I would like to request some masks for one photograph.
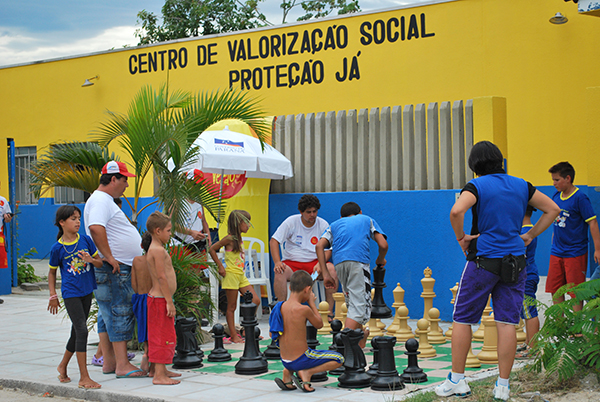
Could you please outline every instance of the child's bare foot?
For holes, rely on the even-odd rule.
[[[162,376],[158,377],[158,376],[153,378],[153,381],[152,381],[154,385],[176,385],[180,383],[182,381],[172,379],[167,376]]]
[[[314,392],[315,390],[311,385],[310,379],[311,381],[312,374],[311,374],[304,370],[302,370],[297,372],[297,376],[292,374],[291,378],[295,385],[300,389],[305,392]]]
[[[87,379],[83,379],[79,381],[79,388],[88,389],[97,389],[101,388],[101,385],[98,383],[89,378]]]
[[[71,382],[71,380],[69,376],[67,375],[67,371],[66,367],[62,367],[60,366],[56,368],[59,374],[58,373],[58,378],[61,383],[67,383]]]
[[[150,367],[147,354],[143,354],[140,366],[140,368],[146,372],[148,372],[150,371]]]
[[[244,343],[244,339],[239,336],[232,336],[231,338],[231,342],[239,344],[240,343]]]
[[[166,374],[169,378],[175,377],[179,377],[183,374],[175,372],[173,372],[168,370],[167,369]],[[148,376],[150,377],[154,377],[154,372],[155,371],[151,370]]]

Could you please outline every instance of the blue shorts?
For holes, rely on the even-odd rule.
[[[101,314],[98,321],[98,333],[107,332],[110,342],[128,341],[132,339],[133,331],[133,316],[132,301],[133,290],[131,286],[131,266],[120,264],[120,273],[112,274],[113,267],[105,261],[102,267],[95,269],[97,288],[94,292]]]
[[[303,355],[302,355],[293,361],[287,361],[282,359],[282,363],[286,369],[296,372],[301,370],[305,370],[316,367],[331,361],[335,361],[341,364],[344,364],[344,357],[338,352],[327,350],[316,350],[309,348]]]
[[[136,293],[132,295],[132,301],[133,313],[136,319],[137,323],[137,328],[138,342],[140,343],[148,341],[147,320],[147,294],[138,294]]]
[[[527,272],[524,268],[519,275],[517,283],[502,283],[499,276],[478,267],[474,261],[468,261],[463,271],[455,303],[453,315],[453,321],[462,324],[473,325],[478,323],[481,317],[489,296],[491,293],[494,311],[494,321],[502,323],[517,325],[520,320],[519,315],[522,308],[524,289],[527,276]]]
[[[536,294],[539,280],[539,276],[534,277],[532,276],[528,276],[525,286],[525,296],[529,296],[530,299],[536,300]],[[527,297],[523,300],[523,307],[521,311],[520,315],[522,319],[529,319],[533,318],[538,317],[538,313],[536,305],[528,305],[532,300],[527,301]]]

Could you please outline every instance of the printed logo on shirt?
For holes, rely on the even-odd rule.
[[[6,203],[2,200],[0,200],[0,206],[2,206],[2,208],[5,204]]]
[[[565,210],[561,210],[561,213],[557,217],[555,220],[554,225],[562,228],[566,227],[566,221],[569,216],[570,218],[570,214],[569,212]]]
[[[302,235],[297,235],[296,237],[295,244],[299,245],[297,246],[302,246],[302,242],[303,238]]]
[[[80,275],[90,270],[88,263],[86,262],[82,259],[78,257],[73,257],[71,261],[67,270],[67,272],[71,273],[75,276]]]
[[[312,245],[316,245],[318,241],[318,238],[315,236],[313,236],[310,241]]]

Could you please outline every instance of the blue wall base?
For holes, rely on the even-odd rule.
[[[1,269],[0,270],[0,295],[8,295],[12,293],[11,278],[12,280],[11,272],[10,268],[3,268]]]

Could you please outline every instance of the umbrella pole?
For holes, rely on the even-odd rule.
[[[222,169],[220,185],[219,199],[218,216],[217,225],[217,229],[219,229],[220,223],[220,215],[221,209],[222,195],[224,180],[224,170]]]

